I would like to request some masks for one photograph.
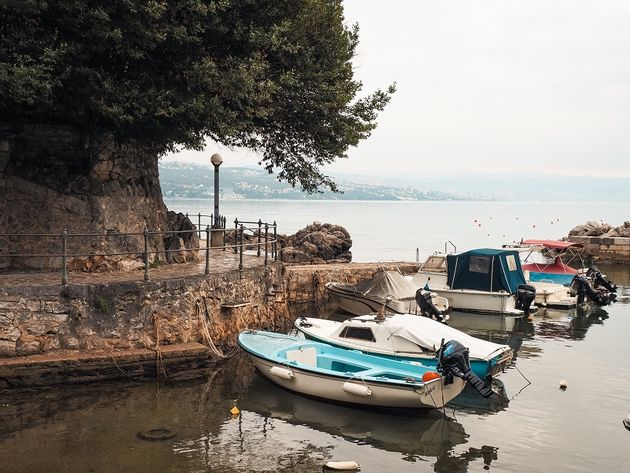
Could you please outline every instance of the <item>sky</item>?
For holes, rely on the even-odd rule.
[[[380,114],[377,127],[371,137],[349,150],[349,157],[323,168],[325,174],[356,174],[369,176],[408,177],[430,173],[450,174],[520,172],[554,174],[630,177],[630,5],[627,0],[448,0],[396,0],[384,3],[377,0],[345,0],[346,23],[360,25],[360,42],[354,62],[355,77],[364,83],[364,94],[396,82],[398,89],[385,111]],[[163,159],[208,164],[210,155],[218,151],[223,155],[226,166],[255,165],[258,161],[256,154],[245,150],[232,150],[209,142],[204,152],[184,151]]]

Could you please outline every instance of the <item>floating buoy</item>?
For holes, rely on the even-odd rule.
[[[627,416],[622,422],[625,428],[630,431],[630,414],[627,415]]]
[[[440,374],[434,371],[428,371],[424,373],[422,377],[422,381],[426,383],[432,380],[440,378]]]
[[[360,470],[360,466],[357,462],[353,461],[344,461],[336,462],[330,461],[332,462],[327,462],[324,466],[325,469],[339,471],[355,471]]]
[[[567,381],[563,379],[561,381],[560,379],[559,389],[564,390],[566,390],[568,386]]]
[[[230,413],[234,416],[238,416],[240,414],[240,410],[235,406],[233,406],[230,411]]]

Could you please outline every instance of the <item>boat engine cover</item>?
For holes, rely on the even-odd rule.
[[[445,378],[445,384],[451,384],[454,375],[466,381],[480,394],[485,398],[490,397],[493,393],[490,384],[483,381],[472,371],[469,359],[469,349],[464,346],[460,343],[454,340],[450,340],[443,345],[438,351],[436,355],[438,359],[438,370]]]

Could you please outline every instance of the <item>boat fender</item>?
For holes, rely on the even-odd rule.
[[[294,373],[289,369],[277,366],[273,366],[270,370],[270,373],[275,376],[283,379],[290,380],[294,379]]]
[[[324,464],[324,469],[339,471],[355,471],[360,470],[360,466],[357,462],[353,461],[341,461],[337,462],[331,461]]]
[[[362,385],[350,382],[345,382],[342,386],[343,390],[348,393],[365,397],[370,396],[372,392],[367,385]]]

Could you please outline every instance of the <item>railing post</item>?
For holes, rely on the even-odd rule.
[[[240,228],[240,247],[239,268],[239,272],[241,277],[242,277],[243,267],[243,225],[241,225]]]
[[[276,221],[273,222],[274,232],[274,238],[273,247],[272,245],[274,260],[277,261],[278,261],[277,241],[277,226]]]
[[[210,230],[210,226],[206,226],[206,253],[205,258],[206,256],[205,267],[205,274],[208,275],[209,273],[210,247],[210,237],[211,239]]]
[[[68,285],[67,266],[67,230],[65,226],[62,233],[62,285]]]
[[[201,238],[202,231],[201,228],[201,214],[199,211],[198,216],[198,227],[197,225],[198,233],[198,237]]]
[[[268,233],[269,227],[268,223],[265,223],[265,258],[264,262],[265,266],[268,266]]]
[[[419,260],[419,248],[416,248],[416,261],[418,264]]]
[[[259,219],[258,224],[258,239],[257,252],[257,256],[260,257],[261,251],[261,247],[260,249],[261,243],[261,231],[262,223],[261,219]]]
[[[149,281],[149,257],[148,246],[149,248],[148,239],[149,235],[147,227],[145,227],[144,232],[144,279],[145,281]]]
[[[221,221],[222,225],[223,239],[223,251],[226,251],[226,217],[222,217]]]
[[[238,248],[237,246],[238,242],[238,219],[235,219],[234,221],[235,225],[234,240],[234,254],[237,254]]]

